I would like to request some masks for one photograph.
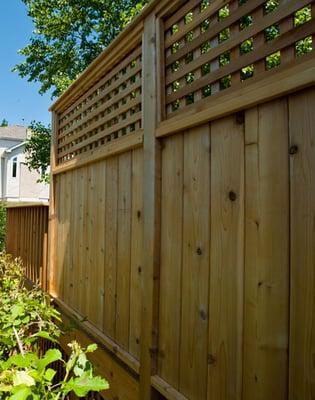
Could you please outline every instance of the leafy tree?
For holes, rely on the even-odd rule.
[[[49,174],[47,173],[47,169],[50,164],[50,150],[51,134],[51,130],[50,126],[47,127],[40,122],[32,121],[29,127],[32,133],[26,142],[25,150],[26,156],[26,164],[30,170],[34,170],[40,173],[41,177],[40,181],[45,182],[49,182]]]
[[[5,119],[3,119],[0,125],[0,127],[7,127],[8,125],[8,121]]]
[[[40,94],[52,89],[53,96],[60,95],[69,85],[90,63],[117,35],[123,28],[141,9],[148,0],[67,0],[22,0],[25,4],[35,26],[35,30],[27,46],[20,50],[20,54],[25,57],[25,61],[15,66],[14,70],[18,72],[20,76],[27,77],[29,81],[36,81],[41,84]]]

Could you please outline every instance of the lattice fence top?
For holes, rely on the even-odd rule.
[[[314,9],[314,1],[306,0],[200,0],[190,0],[164,21],[165,37],[165,58],[166,112],[167,116],[173,116],[190,105],[196,103],[225,89],[238,85],[242,82],[262,74],[267,74],[269,70],[294,62],[303,55],[313,50],[313,38],[315,30]]]
[[[70,160],[79,155],[87,152],[105,144],[116,140],[121,137],[135,133],[141,129],[142,111],[142,54],[141,45],[128,55],[117,65],[96,83],[92,88],[60,115],[57,139],[57,165]]]

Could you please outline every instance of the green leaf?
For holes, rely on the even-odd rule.
[[[86,348],[86,353],[91,353],[97,350],[97,344],[92,344],[88,345],[87,350]]]
[[[11,310],[11,315],[13,319],[17,319],[19,316],[23,315],[24,311],[24,307],[22,305],[18,304],[17,305],[13,305],[12,309]]]
[[[56,371],[50,368],[48,368],[45,372],[44,377],[47,381],[51,382],[56,374]]]
[[[57,349],[49,349],[45,354],[43,358],[38,361],[37,366],[37,367],[39,371],[43,371],[46,367],[48,365],[51,363],[62,359],[62,355],[60,351]]]
[[[109,385],[107,381],[100,377],[91,377],[85,374],[80,377],[75,379],[71,378],[65,387],[65,393],[68,393],[73,390],[75,394],[79,397],[83,397],[87,395],[91,391],[97,391],[97,392],[108,389]]]
[[[13,385],[15,386],[24,385],[28,387],[33,386],[35,385],[35,381],[34,378],[29,375],[27,371],[16,371],[15,375],[13,378]]]
[[[54,343],[57,343],[57,340],[52,337],[49,333],[50,332],[42,331],[42,330],[38,332],[33,335],[33,337],[40,337],[50,341]]]
[[[14,390],[14,394],[9,398],[12,400],[28,400],[29,397],[32,393],[31,389],[28,387],[20,386]]]
[[[20,354],[14,355],[9,358],[6,363],[6,368],[8,368],[13,365],[22,368],[27,368],[31,366],[33,362],[37,359],[37,356],[33,353],[28,353],[24,356]]]
[[[82,354],[79,354],[78,358],[75,364],[73,371],[76,376],[81,376],[85,370],[87,363],[88,362],[85,354],[84,353],[80,353]]]

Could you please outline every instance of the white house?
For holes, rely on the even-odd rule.
[[[44,183],[38,183],[38,179],[40,178],[40,174],[36,172],[30,171],[25,163],[25,154],[24,156],[25,142],[28,132],[24,126],[16,126],[0,127],[0,156],[1,160],[0,167],[0,197],[3,201],[12,202],[28,202],[37,203],[48,202],[49,196],[49,185]]]

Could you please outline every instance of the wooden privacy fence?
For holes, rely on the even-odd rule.
[[[39,283],[41,287],[46,288],[47,284],[46,280],[47,276],[48,246],[48,205],[42,205],[36,204],[30,205],[13,205],[7,204],[6,239],[6,251],[16,257],[20,257],[25,268],[26,277],[33,283]]]
[[[110,381],[109,399],[148,399],[154,396],[170,399],[213,400],[315,400],[315,224],[315,53],[312,46],[315,33],[314,1],[214,0],[167,1],[159,0],[149,4],[142,13],[91,65],[52,107],[53,117],[52,181],[50,221],[49,290],[69,317],[77,320],[76,334],[85,344],[92,338],[102,344],[93,361]]]

